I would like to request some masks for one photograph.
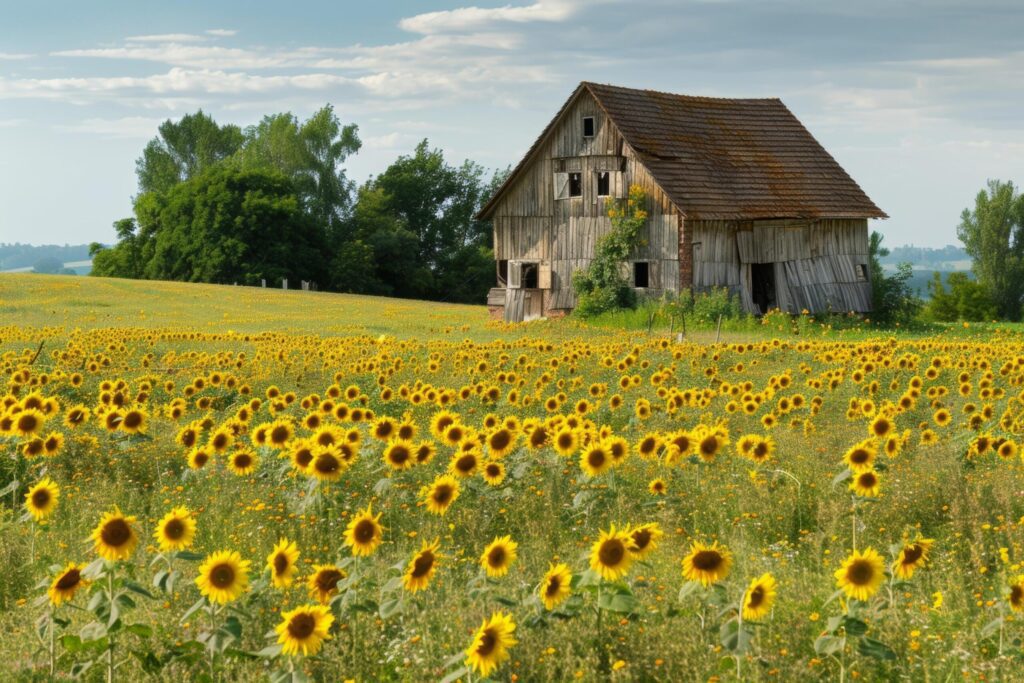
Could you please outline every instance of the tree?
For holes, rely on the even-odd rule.
[[[966,272],[951,272],[947,277],[949,291],[943,285],[941,273],[936,271],[928,285],[930,298],[925,311],[929,319],[944,322],[967,321],[982,321],[991,320],[997,316],[996,306],[983,286],[969,278]]]
[[[159,135],[148,143],[136,164],[140,193],[169,191],[175,184],[188,180],[214,164],[229,157],[239,150],[243,142],[243,136],[239,127],[232,125],[219,126],[210,116],[200,110],[194,114],[187,114],[178,121],[167,120],[159,126]]]
[[[912,266],[908,263],[898,263],[896,273],[886,276],[879,259],[889,254],[888,249],[882,246],[883,237],[878,231],[872,231],[869,241],[869,260],[871,275],[872,299],[872,317],[877,323],[906,325],[914,321],[921,308],[921,302],[910,287],[909,282],[913,275]]]
[[[989,180],[986,189],[976,195],[974,210],[964,209],[957,232],[973,262],[972,269],[981,285],[987,289],[1001,317],[1015,321],[1021,318],[1021,304],[1024,297],[1024,197],[1016,189],[1012,182]]]

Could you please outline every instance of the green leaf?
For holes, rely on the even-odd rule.
[[[814,643],[814,649],[817,654],[822,655],[830,655],[840,651],[845,647],[846,638],[826,634],[818,637]]]
[[[175,554],[176,559],[180,559],[188,561],[200,561],[206,558],[205,556],[194,552],[188,551],[180,551]]]
[[[182,616],[179,620],[179,624],[183,624],[194,614],[201,609],[206,605],[206,598],[200,598],[197,602],[192,605]]]
[[[699,582],[689,581],[684,583],[680,589],[677,600],[682,601],[697,592],[701,588],[701,584]]]
[[[843,621],[843,626],[845,629],[847,634],[853,636],[862,636],[868,631],[868,624],[861,620],[856,618],[846,617]]]
[[[598,606],[602,609],[618,613],[630,614],[640,611],[641,603],[636,597],[629,593],[615,593],[605,592],[600,595]]]
[[[79,633],[81,640],[85,642],[96,640],[103,638],[107,635],[107,627],[103,624],[99,622],[91,622],[83,627]]]
[[[981,629],[980,636],[983,638],[987,638],[997,633],[1003,624],[1004,620],[1002,616],[989,622]]]
[[[138,624],[132,624],[125,627],[125,631],[141,638],[150,638],[153,633],[153,629],[148,625],[136,623]]]
[[[750,635],[746,628],[735,619],[732,619],[722,624],[720,628],[720,641],[723,647],[732,652],[738,654],[743,654],[748,650],[751,640]]]
[[[401,595],[399,597],[386,599],[381,602],[378,610],[379,616],[383,619],[388,619],[399,611],[402,608],[404,601]]]
[[[467,675],[469,671],[468,667],[463,666],[445,676],[439,683],[453,683]],[[460,654],[460,659],[464,659],[464,655]]]
[[[270,645],[255,653],[256,657],[270,658],[274,658],[281,654],[283,647],[280,643],[276,643],[271,645]]]
[[[137,583],[130,581],[126,581],[124,584],[125,588],[133,592],[151,599],[156,599],[154,595],[145,588]]]
[[[896,653],[887,645],[877,640],[867,637],[862,637],[858,643],[858,652],[862,655],[882,660],[893,660],[897,659]]]
[[[832,489],[834,489],[840,484],[846,481],[852,477],[852,470],[847,469],[842,472],[834,477],[831,484]]]
[[[82,639],[78,636],[70,634],[64,634],[58,639],[62,647],[69,653],[74,654],[84,649],[83,643]]]

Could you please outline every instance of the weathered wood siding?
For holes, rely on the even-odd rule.
[[[596,242],[611,229],[611,224],[606,215],[605,198],[598,196],[597,175],[599,171],[610,171],[609,197],[626,197],[629,185],[638,184],[647,191],[649,220],[641,232],[632,260],[650,262],[648,295],[659,296],[666,291],[677,291],[679,286],[677,212],[592,97],[585,93],[565,112],[546,142],[514,184],[506,190],[493,213],[495,258],[499,260],[536,260],[551,266],[551,288],[545,304],[546,309],[571,309],[576,303],[571,284],[572,273],[587,266],[594,256]],[[555,199],[555,172],[581,172],[582,197]],[[595,134],[591,139],[583,137],[583,119],[587,115],[595,118]]]
[[[750,292],[751,264],[774,264],[776,297],[779,308],[792,313],[807,310],[813,312],[866,312],[871,310],[871,289],[869,280],[868,231],[866,219],[824,219],[815,221],[779,220],[751,221],[687,221],[687,227],[692,233],[694,291],[704,291],[714,287],[725,287],[738,296],[748,311],[755,311]]]

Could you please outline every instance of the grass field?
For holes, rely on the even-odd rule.
[[[952,327],[933,338],[772,322],[722,334],[698,330],[685,340],[563,320],[510,326],[488,321],[485,308],[304,292],[51,276],[0,275],[0,359],[6,395],[0,408],[0,563],[0,678],[113,680],[661,680],[1017,680],[1024,652],[1024,468],[1017,442],[1024,427],[1024,341],[1013,328]]]

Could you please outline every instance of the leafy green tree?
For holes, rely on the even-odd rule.
[[[148,143],[136,164],[140,193],[155,192],[166,192],[178,183],[188,180],[212,165],[231,156],[241,148],[244,138],[239,127],[232,125],[219,126],[213,118],[199,110],[194,114],[188,114],[178,121],[167,120],[159,126],[159,135]]]
[[[933,320],[944,322],[967,321],[987,321],[998,317],[997,307],[984,286],[973,280],[965,272],[952,272],[947,277],[949,291],[943,285],[941,273],[936,271],[928,285],[930,299],[925,310],[927,317]]]
[[[964,209],[957,232],[973,262],[972,268],[980,284],[988,290],[1002,318],[1018,321],[1021,317],[1021,305],[1024,298],[1024,197],[1017,190],[1012,182],[989,180],[986,189],[979,192],[975,199],[974,210]]]
[[[880,258],[887,256],[889,252],[882,244],[884,238],[878,231],[872,231],[869,241],[869,262],[871,274],[872,298],[872,319],[879,323],[905,325],[912,323],[920,311],[922,304],[909,284],[913,274],[912,266],[908,263],[898,263],[896,273],[887,276],[880,263]]]

